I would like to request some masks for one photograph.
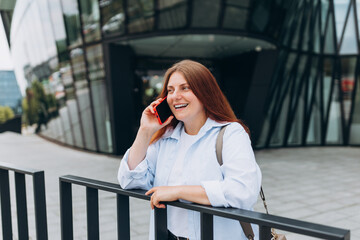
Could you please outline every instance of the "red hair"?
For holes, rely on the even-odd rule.
[[[164,81],[162,90],[158,98],[162,98],[166,97],[168,93],[167,88],[171,75],[175,72],[181,73],[186,80],[194,94],[204,106],[206,115],[210,118],[218,122],[237,122],[242,125],[247,133],[249,133],[248,127],[239,119],[235,115],[227,99],[217,83],[215,78],[205,66],[197,62],[189,60],[184,60],[175,64],[165,72]],[[170,124],[156,132],[152,137],[150,144],[156,141],[170,128],[175,128],[178,122],[178,120],[174,118]]]

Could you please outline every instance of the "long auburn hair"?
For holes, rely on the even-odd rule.
[[[176,63],[166,71],[164,78],[164,82],[162,90],[158,98],[162,98],[166,97],[168,93],[167,88],[171,75],[175,72],[181,73],[186,80],[195,96],[196,96],[203,105],[205,109],[206,116],[218,122],[237,122],[242,125],[247,133],[249,134],[249,129],[241,120],[237,118],[228,101],[217,83],[215,78],[205,66],[197,62],[190,60],[183,60],[177,63]],[[167,129],[174,128],[179,122],[175,117],[170,124],[156,132],[152,137],[150,144],[160,139]]]

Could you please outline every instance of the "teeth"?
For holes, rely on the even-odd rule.
[[[173,106],[176,108],[174,109],[176,109],[184,107],[185,107],[189,104],[181,104]]]

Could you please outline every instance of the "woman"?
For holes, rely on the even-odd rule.
[[[251,209],[257,200],[261,183],[261,172],[255,160],[248,133],[248,129],[237,119],[226,98],[221,91],[215,79],[208,69],[199,63],[184,59],[167,70],[164,79],[164,85],[158,100],[154,101],[143,111],[137,136],[132,146],[125,154],[119,168],[118,179],[122,188],[129,189],[138,188],[148,190],[147,195],[152,194],[150,204],[152,209],[166,207],[161,202],[180,200],[218,207],[232,207],[246,209]],[[198,212],[168,206],[168,221],[169,239],[175,239],[181,237],[192,239],[200,239],[200,216]],[[238,221],[214,216],[214,240],[246,239]],[[165,97],[173,115],[164,124],[160,125],[154,114],[153,107]],[[223,165],[219,166],[215,151],[215,142],[220,129],[223,125],[228,125],[223,136],[223,147],[222,151]],[[153,218],[153,213],[150,228],[150,239],[154,239]]]

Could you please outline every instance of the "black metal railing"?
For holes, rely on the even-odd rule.
[[[10,187],[9,178],[9,171],[14,171],[17,216],[18,234],[18,239],[21,240],[29,239],[29,237],[27,207],[26,186],[25,175],[29,175],[32,176],[33,182],[33,188],[35,216],[36,239],[41,240],[48,240],[47,224],[46,207],[45,188],[44,171],[42,171],[31,169],[20,168],[12,164],[0,162],[0,200],[1,204],[2,236],[2,240],[12,240],[13,238],[12,224],[11,207]]]
[[[150,197],[145,195],[143,190],[124,190],[117,184],[99,181],[81,177],[68,175],[59,178],[60,190],[61,240],[73,240],[72,196],[72,184],[86,186],[87,220],[88,239],[99,239],[99,216],[98,193],[99,190],[116,193],[117,199],[117,231],[118,239],[130,239],[130,226],[129,197],[150,200]],[[291,219],[257,212],[231,208],[218,208],[194,204],[183,203],[178,201],[166,203],[169,205],[200,212],[201,240],[213,240],[213,216],[218,216],[241,221],[253,223],[259,225],[259,240],[267,240],[271,239],[271,228],[274,228],[286,231],[308,236],[332,240],[346,240],[350,239],[350,231],[343,229]],[[167,210],[155,208],[155,239],[160,240],[167,240]]]

